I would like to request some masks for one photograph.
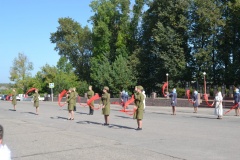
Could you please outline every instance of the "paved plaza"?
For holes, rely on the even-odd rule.
[[[87,114],[89,108],[78,106],[75,115],[75,120],[71,121],[67,120],[68,114],[67,107],[58,107],[57,102],[40,102],[40,114],[35,116],[35,110],[33,103],[24,101],[18,102],[17,107],[17,111],[12,111],[12,107],[11,102],[0,101],[0,124],[3,125],[5,130],[4,141],[12,151],[12,160],[78,160],[82,159],[87,160],[121,160],[125,159],[132,160],[230,160],[236,160],[240,158],[240,135],[240,117],[234,116],[234,110],[219,120],[213,114],[214,108],[200,108],[197,114],[193,113],[193,108],[189,107],[177,107],[177,116],[171,116],[171,107],[152,107],[148,106],[144,115],[142,131],[136,131],[137,125],[136,121],[130,116],[118,111],[122,108],[117,105],[111,105],[110,126],[102,126],[104,120],[100,110],[95,111],[93,116]]]

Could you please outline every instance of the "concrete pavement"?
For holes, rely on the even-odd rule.
[[[40,114],[35,116],[35,109],[31,102],[18,102],[17,107],[17,111],[11,111],[12,107],[11,102],[0,101],[0,122],[4,127],[5,131],[4,140],[12,152],[12,159],[17,160],[76,160],[83,159],[90,160],[94,159],[103,160],[107,159],[120,160],[125,159],[136,160],[157,160],[161,159],[166,160],[185,160],[215,160],[240,159],[239,147],[240,117],[235,117],[233,110],[221,120],[216,119],[213,108],[200,108],[198,113],[194,115],[192,108],[177,107],[177,116],[171,116],[171,107],[152,107],[148,106],[144,115],[142,131],[134,131],[137,126],[136,120],[133,120],[131,116],[125,114],[119,111],[121,107],[117,105],[111,105],[110,123],[110,127],[102,126],[104,120],[100,110],[95,111],[93,116],[87,115],[88,108],[78,106],[74,121],[67,121],[68,114],[67,107],[58,107],[57,102],[40,102]]]

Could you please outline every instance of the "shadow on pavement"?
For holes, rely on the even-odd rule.
[[[135,130],[135,128],[125,126],[113,124],[111,124],[110,123],[109,128],[120,129],[128,129]]]
[[[32,112],[23,112],[21,113],[26,113],[34,115],[36,115],[36,113]]]
[[[206,117],[194,116],[190,116],[196,118],[211,119],[218,119],[214,117],[215,118],[211,117]]]
[[[75,123],[82,124],[91,124],[100,125],[104,125],[102,123],[90,121],[80,121]]]
[[[149,112],[155,114],[167,115],[171,115],[171,113],[165,113],[153,112]]]
[[[64,117],[57,116],[56,118],[54,117],[49,117],[52,119],[61,119],[68,120],[68,118]]]
[[[79,114],[83,114],[87,115],[87,113],[79,112],[74,112]]]
[[[131,117],[123,116],[115,115],[115,117],[118,117],[128,119],[134,119]]]
[[[57,119],[63,119],[68,120],[68,118],[64,117],[57,116]]]
[[[108,125],[110,126],[104,126],[106,127],[116,129],[130,129],[135,130],[135,128],[125,126],[113,124]],[[92,124],[99,125],[103,126],[103,124],[98,122],[88,121],[80,121],[76,123],[81,124]]]
[[[17,110],[11,109],[8,110],[11,111],[15,111]]]

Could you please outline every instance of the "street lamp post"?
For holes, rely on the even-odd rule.
[[[167,85],[167,94],[168,92],[168,75],[170,74],[166,73]]]
[[[205,75],[206,77],[206,72],[203,72],[204,78],[204,93],[206,96],[206,80]]]

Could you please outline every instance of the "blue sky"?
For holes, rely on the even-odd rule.
[[[24,53],[33,64],[35,69],[31,72],[33,77],[46,63],[50,65],[56,65],[59,58],[58,53],[54,49],[55,45],[50,43],[50,33],[56,31],[58,26],[58,19],[62,17],[69,17],[80,23],[83,26],[87,25],[91,27],[91,24],[87,22],[92,14],[91,9],[89,5],[92,0],[0,0],[0,69],[0,83],[10,83],[9,77],[10,67],[12,66],[14,58],[17,57],[19,52]]]

